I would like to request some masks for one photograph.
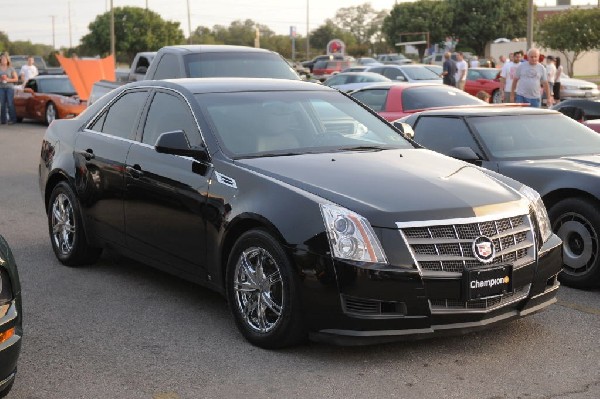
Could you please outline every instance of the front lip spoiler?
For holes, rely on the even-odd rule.
[[[7,378],[1,381],[0,382],[0,391],[4,389],[15,377],[16,375],[16,371],[13,371]]]
[[[376,330],[366,331],[331,329],[325,329],[309,335],[313,341],[331,343],[341,345],[364,345],[409,340],[425,339],[437,336],[446,335],[456,335],[468,333],[483,329],[490,325],[500,322],[523,317],[537,312],[557,302],[557,298],[553,296],[545,301],[519,311],[515,310],[487,319],[474,322],[457,323],[438,325],[433,325],[429,328],[401,330]],[[544,294],[555,291],[556,290],[550,290]]]

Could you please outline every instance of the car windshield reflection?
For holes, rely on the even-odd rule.
[[[593,154],[600,154],[600,135],[594,132],[577,122],[561,115],[526,115],[522,116],[510,116],[478,117],[470,118],[471,125],[476,130],[489,151],[494,157],[499,159],[546,158]]]
[[[391,126],[351,100],[338,94],[320,91],[298,91],[292,96],[287,92],[254,92],[211,94],[210,98],[202,93],[196,96],[216,135],[224,152],[234,158],[265,156],[279,156],[311,153],[356,150],[376,150],[414,147],[399,134]]]

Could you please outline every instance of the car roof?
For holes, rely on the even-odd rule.
[[[403,89],[418,87],[429,86],[435,86],[437,87],[444,86],[440,83],[420,83],[398,82],[393,81],[391,82],[376,83],[363,89],[368,89],[379,88],[387,89],[395,87],[399,87]],[[360,89],[359,91],[364,90]],[[448,86],[444,87],[448,88]]]
[[[468,117],[475,116],[506,116],[529,115],[561,114],[559,111],[518,105],[500,104],[488,104],[490,105],[472,106],[467,106],[451,107],[440,109],[428,110],[420,112],[414,115],[441,116],[464,116]]]
[[[173,46],[166,46],[160,49],[163,50],[168,50],[178,52],[185,54],[187,53],[210,52],[254,52],[269,53],[273,53],[272,51],[260,48],[250,47],[245,46],[227,45],[175,45]]]
[[[38,80],[42,80],[61,79],[68,79],[68,76],[64,74],[59,74],[55,75],[38,75],[31,79]]]
[[[194,94],[261,91],[337,91],[326,86],[319,84],[296,80],[261,78],[229,78],[195,78],[173,79],[153,81],[141,81],[128,84],[127,87],[133,87],[150,86],[174,88],[182,87]]]

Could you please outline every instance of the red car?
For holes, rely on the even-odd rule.
[[[344,70],[355,65],[357,63],[352,59],[344,59],[346,60],[319,61],[314,65],[312,73],[312,77],[317,80],[324,82],[327,78]]]
[[[463,106],[486,105],[487,103],[457,88],[440,84],[428,84],[391,82],[371,85],[350,93],[355,98],[371,108],[390,122],[409,114],[431,108]]]
[[[492,68],[469,68],[467,74],[467,78],[465,86],[465,91],[475,97],[479,91],[483,91],[490,95],[490,103],[502,103],[503,99],[501,91],[502,84],[498,79],[499,70]]]
[[[584,125],[599,133],[600,133],[600,119],[594,119],[592,120],[587,120],[583,122]]]
[[[15,90],[14,100],[17,119],[19,122],[26,118],[41,121],[48,125],[55,119],[63,119],[72,118],[78,115],[86,108],[86,102],[79,99],[74,88],[66,75],[44,75],[28,80],[23,90]]]

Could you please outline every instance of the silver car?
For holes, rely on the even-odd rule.
[[[561,76],[561,85],[560,96],[561,100],[565,99],[574,98],[596,98],[600,97],[600,91],[595,83],[579,79],[570,78],[569,76],[563,73]]]

